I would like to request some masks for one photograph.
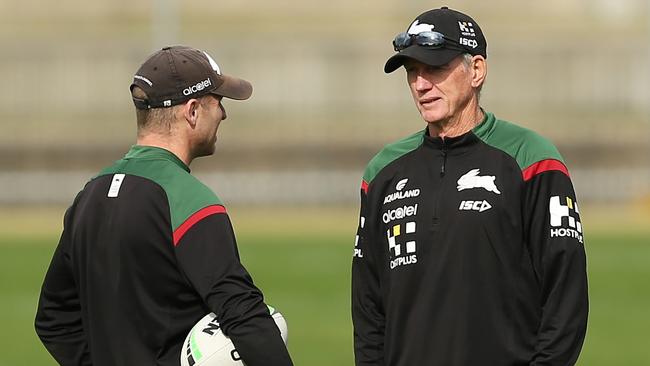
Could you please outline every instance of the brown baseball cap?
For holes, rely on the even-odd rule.
[[[141,88],[147,95],[147,99],[132,98],[137,109],[144,109],[169,107],[183,103],[190,99],[212,94],[238,100],[248,99],[252,93],[252,85],[247,81],[234,77],[222,74],[220,67],[206,52],[186,46],[172,46],[163,48],[147,58],[137,71],[130,87],[131,90],[136,86]]]

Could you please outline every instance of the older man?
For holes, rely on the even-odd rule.
[[[224,75],[215,61],[205,52],[190,47],[176,46],[164,48],[149,57],[135,74],[131,88],[138,123],[137,142],[126,155],[87,183],[65,215],[64,230],[43,284],[36,320],[36,331],[48,350],[61,365],[145,365],[178,366],[184,356],[191,365],[201,357],[194,349],[181,350],[181,344],[192,326],[207,313],[214,312],[224,333],[230,337],[246,365],[292,365],[291,359],[259,290],[240,261],[232,227],[225,208],[219,198],[207,187],[190,174],[189,164],[196,158],[214,153],[218,126],[227,117],[221,98],[248,99],[253,91],[251,85],[244,80]]]
[[[577,360],[585,335],[588,309],[585,253],[578,206],[568,171],[559,153],[550,142],[531,131],[499,119],[479,106],[479,96],[487,74],[487,43],[479,25],[465,14],[444,7],[423,13],[412,22],[406,32],[398,34],[393,43],[396,53],[386,63],[385,72],[389,73],[403,65],[412,97],[426,125],[425,129],[385,147],[369,163],[363,176],[359,225],[353,258],[352,305],[356,365],[425,365],[456,366],[495,365],[573,365]]]

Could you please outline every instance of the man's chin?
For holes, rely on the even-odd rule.
[[[216,149],[216,145],[212,143],[212,145],[202,147],[202,148],[196,150],[195,155],[195,157],[202,157],[209,156],[214,154]]]
[[[445,116],[441,115],[434,115],[426,114],[422,114],[421,116],[426,123],[431,124],[437,124],[445,120]]]
[[[441,110],[438,108],[434,108],[436,109],[422,109],[419,111],[422,118],[425,122],[430,123],[437,123],[444,120],[448,117],[448,112],[445,110]]]

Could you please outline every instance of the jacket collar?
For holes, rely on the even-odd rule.
[[[442,138],[438,137],[431,137],[429,134],[428,128],[425,128],[423,132],[424,136],[424,145],[428,147],[452,153],[461,153],[465,151],[473,145],[480,142],[483,137],[491,133],[494,128],[495,122],[495,118],[493,114],[485,111],[483,120],[475,127],[471,130],[462,135],[451,137]]]
[[[177,165],[189,173],[191,169],[174,154],[168,150],[159,147],[138,145],[133,145],[127,153],[124,158],[125,159],[162,160],[167,160]]]

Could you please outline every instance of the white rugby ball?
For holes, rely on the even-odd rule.
[[[214,313],[209,313],[195,324],[188,334],[183,343],[181,351],[180,360],[181,366],[243,366],[244,364],[241,359],[231,340],[224,335]],[[288,333],[287,324],[282,314],[272,307],[267,305],[271,315],[279,329],[284,342],[286,345]]]

